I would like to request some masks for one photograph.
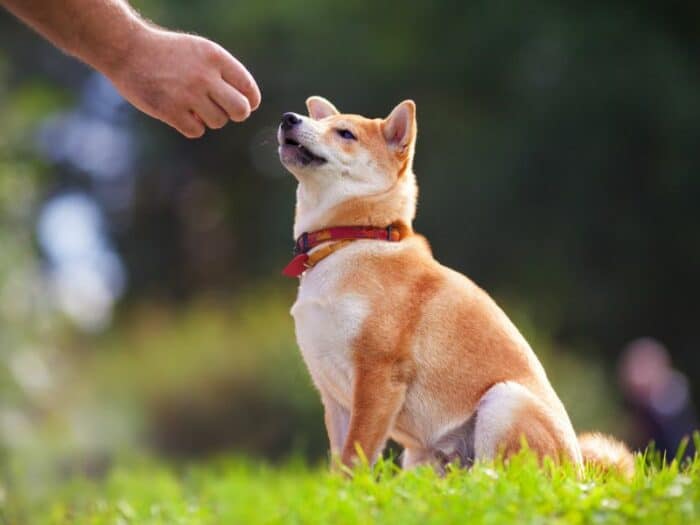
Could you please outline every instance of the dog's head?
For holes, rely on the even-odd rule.
[[[297,221],[306,222],[304,228],[330,226],[321,222],[335,220],[350,223],[380,220],[378,215],[394,213],[401,215],[381,220],[400,220],[410,224],[415,206],[415,179],[411,170],[416,134],[415,104],[409,100],[402,102],[384,119],[370,119],[356,115],[342,114],[326,99],[314,96],[306,101],[309,117],[293,113],[284,113],[278,131],[279,153],[282,164],[299,180]],[[359,201],[374,202],[374,217],[331,219],[332,211],[340,206]],[[299,215],[306,210],[307,220]],[[390,212],[387,208],[397,208]]]

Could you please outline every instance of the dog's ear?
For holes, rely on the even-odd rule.
[[[413,144],[416,134],[417,127],[416,122],[416,108],[415,103],[411,100],[405,100],[396,106],[385,120],[381,124],[384,137],[388,144],[400,152],[408,151]]]
[[[317,96],[311,96],[306,100],[306,104],[308,111],[310,117],[315,120],[320,120],[329,116],[339,114],[339,112],[333,104],[323,97]]]

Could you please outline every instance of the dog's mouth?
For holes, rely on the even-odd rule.
[[[283,158],[289,155],[296,160],[305,166],[313,163],[318,164],[322,164],[326,162],[326,159],[314,153],[294,139],[289,138],[285,138],[283,142],[280,146],[280,154],[283,155]]]

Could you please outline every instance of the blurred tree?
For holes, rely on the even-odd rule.
[[[493,291],[531,303],[538,321],[553,327],[562,339],[614,352],[629,338],[648,331],[668,342],[685,368],[695,365],[694,298],[700,290],[695,270],[700,262],[700,245],[694,232],[700,213],[695,201],[700,191],[698,141],[700,137],[700,76],[696,57],[700,43],[686,22],[697,14],[697,6],[662,8],[653,3],[521,4],[514,2],[432,2],[367,4],[363,2],[304,2],[292,0],[259,5],[208,3],[193,13],[188,2],[143,2],[143,10],[162,23],[207,33],[246,58],[263,85],[266,103],[255,121],[214,135],[199,143],[186,143],[159,131],[157,151],[173,152],[168,160],[149,158],[153,171],[142,183],[168,186],[171,198],[143,197],[135,225],[122,240],[139,276],[140,246],[149,245],[150,272],[142,278],[150,283],[163,281],[154,273],[166,266],[167,289],[197,289],[202,282],[193,276],[193,254],[210,253],[207,264],[217,261],[216,272],[198,272],[208,277],[208,285],[235,284],[247,275],[274,272],[286,255],[292,216],[292,181],[277,168],[273,134],[277,116],[284,110],[302,110],[304,97],[317,92],[331,98],[343,110],[381,116],[402,97],[418,100],[420,134],[416,163],[422,194],[417,226],[430,236],[439,259],[464,271]],[[191,232],[199,214],[210,214],[213,207],[223,220],[208,231]],[[186,176],[173,176],[174,157],[187,162]],[[198,201],[176,195],[193,195],[192,184],[209,188]],[[161,238],[157,246],[146,239]]]
[[[8,88],[9,65],[5,56],[0,53],[0,120],[3,130],[0,140],[0,452],[25,443],[35,423],[40,422],[52,403],[56,350],[51,340],[59,328],[55,313],[46,299],[49,293],[42,275],[40,263],[33,239],[33,225],[42,185],[46,182],[42,167],[28,146],[31,142],[31,132],[39,119],[49,111],[55,110],[65,99],[61,92],[38,83],[25,84],[17,88]]]
[[[300,1],[245,2],[146,0],[135,3],[145,15],[166,26],[206,34],[240,56],[250,66],[263,91],[263,104],[252,120],[190,142],[145,117],[136,117],[133,132],[143,151],[132,176],[136,189],[126,217],[112,218],[112,234],[127,265],[130,279],[127,306],[157,297],[178,303],[205,292],[233,293],[251,279],[262,278],[281,288],[294,288],[277,273],[290,253],[294,182],[278,165],[274,132],[282,111],[303,111],[303,100],[311,94],[323,94],[345,111],[380,117],[404,97],[417,100],[419,133],[415,168],[422,191],[416,228],[430,237],[437,259],[466,273],[502,300],[526,309],[534,325],[552,332],[561,346],[614,359],[624,342],[646,333],[667,342],[676,363],[695,382],[700,381],[695,299],[700,293],[700,241],[696,231],[700,218],[700,148],[700,39],[695,25],[700,9],[696,4],[601,2],[418,2]],[[6,50],[6,77],[10,90],[40,74],[62,89],[77,89],[86,74],[6,15],[0,14],[0,49]],[[32,196],[59,183],[91,188],[88,178],[76,173],[68,179],[12,177],[0,184],[36,184]],[[20,248],[31,261],[31,207],[12,196],[1,207],[21,208]],[[3,158],[25,158],[30,140],[7,141],[19,128],[2,123]],[[6,102],[3,117],[24,113]]]

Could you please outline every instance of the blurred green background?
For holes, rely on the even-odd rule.
[[[295,344],[289,311],[297,284],[279,275],[290,254],[295,183],[278,163],[274,133],[282,111],[303,111],[305,97],[319,93],[347,112],[381,117],[405,97],[417,101],[419,130],[415,167],[422,193],[415,228],[428,237],[438,260],[469,275],[492,294],[531,341],[579,429],[606,429],[638,444],[640,437],[619,385],[616,368],[623,345],[640,336],[653,336],[668,345],[675,368],[693,384],[700,380],[697,327],[700,255],[700,61],[699,4],[643,2],[377,2],[298,0],[259,2],[152,0],[134,3],[145,16],[164,26],[194,32],[218,41],[248,66],[262,87],[263,105],[249,120],[191,142],[127,106],[104,79],[54,48],[0,10],[0,461],[28,473],[35,483],[71,472],[100,473],[121,455],[145,452],[172,458],[202,457],[232,451],[275,459],[298,453],[317,461],[327,450],[320,405]]]

